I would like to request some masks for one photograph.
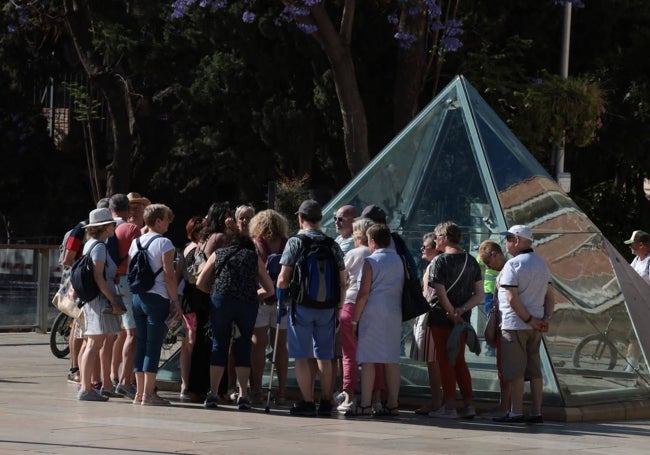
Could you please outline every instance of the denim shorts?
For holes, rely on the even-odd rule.
[[[335,329],[335,318],[336,308],[318,309],[296,305],[294,309],[290,310],[291,317],[287,327],[287,332],[289,351],[289,356],[293,358],[313,358],[325,360],[334,358]]]

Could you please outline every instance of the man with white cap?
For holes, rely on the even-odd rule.
[[[631,251],[635,256],[631,264],[635,271],[650,285],[650,234],[641,230],[635,230],[629,239],[623,243],[630,246]]]
[[[650,234],[641,230],[635,230],[629,239],[623,243],[630,246],[631,251],[635,256],[631,263],[632,268],[639,274],[648,285],[650,285]],[[639,367],[639,360],[641,356],[641,352],[633,330],[632,330],[629,336],[630,342],[626,355],[627,365],[624,370],[631,373]]]
[[[501,234],[505,236],[507,252],[514,257],[507,261],[502,270],[498,295],[499,307],[502,314],[502,333],[501,342],[503,378],[510,382],[511,396],[511,411],[505,416],[492,419],[504,423],[543,423],[541,408],[543,383],[539,350],[543,332],[548,331],[548,321],[552,315],[554,304],[550,283],[551,275],[545,260],[533,251],[533,235],[531,229],[524,225],[516,225]],[[531,413],[526,419],[523,414],[524,378],[530,379],[532,400]]]

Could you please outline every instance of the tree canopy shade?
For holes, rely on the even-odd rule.
[[[44,159],[43,180],[52,186],[33,192],[71,205],[61,226],[46,224],[60,234],[86,214],[93,203],[86,163],[82,124],[71,119],[67,136],[55,149],[38,114],[49,106],[50,92],[56,109],[70,109],[72,93],[62,82],[74,76],[90,99],[101,104],[91,122],[97,151],[99,193],[134,190],[174,207],[179,219],[202,212],[215,199],[250,202],[264,207],[267,183],[281,175],[303,184],[323,203],[372,157],[456,74],[464,74],[497,113],[552,172],[547,147],[552,122],[530,115],[551,110],[553,94],[567,87],[556,82],[563,8],[553,0],[534,2],[523,0],[459,2],[388,1],[257,2],[230,1],[218,9],[200,2],[97,0],[4,2],[0,19],[0,92],[4,98],[0,136],[12,138],[0,144],[10,163],[28,156],[20,147],[40,137],[47,146],[34,149]],[[605,0],[591,0],[573,14],[572,51],[568,85],[599,88],[583,101],[603,99],[607,111],[589,114],[600,128],[583,128],[589,143],[568,143],[566,167],[573,174],[572,195],[607,236],[624,238],[631,227],[648,227],[648,206],[640,185],[648,167],[648,66],[646,45],[650,31],[650,4],[641,0],[624,0],[614,8]],[[45,224],[21,223],[17,211],[1,200],[0,211],[9,214],[17,234],[43,230]],[[623,199],[627,210],[615,218],[606,210],[607,204]],[[93,27],[67,25],[84,18],[91,19]],[[178,6],[184,6],[182,18],[171,17]],[[86,43],[80,58],[77,43]],[[77,15],[65,14],[72,4]],[[22,121],[11,120],[18,113]]]

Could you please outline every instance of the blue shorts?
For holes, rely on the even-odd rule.
[[[287,333],[289,353],[290,357],[299,359],[315,357],[317,359],[325,360],[334,358],[335,324],[335,318],[336,308],[322,309],[317,309],[296,305],[295,309],[291,311],[292,315],[290,320],[287,325]]]

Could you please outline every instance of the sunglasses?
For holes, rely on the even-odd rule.
[[[340,216],[338,216],[334,215],[333,219],[336,224],[336,222],[340,222],[342,223],[345,219],[344,217]]]

